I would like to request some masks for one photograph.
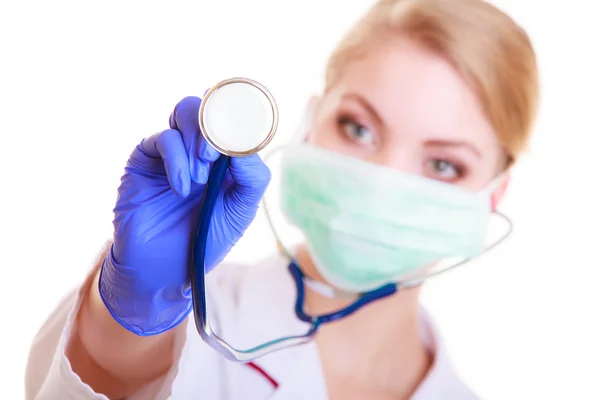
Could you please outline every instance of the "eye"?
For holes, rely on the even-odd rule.
[[[369,129],[359,124],[348,118],[343,118],[339,120],[339,124],[342,129],[345,136],[354,141],[362,145],[372,144],[374,141],[374,136]]]
[[[428,168],[433,176],[434,178],[446,181],[452,181],[458,179],[464,175],[464,170],[462,167],[447,160],[439,159],[433,159],[428,162]]]

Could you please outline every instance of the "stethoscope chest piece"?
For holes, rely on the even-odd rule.
[[[279,118],[277,106],[273,97],[265,87],[256,81],[245,78],[232,78],[220,82],[207,92],[202,102],[199,112],[199,123],[202,134],[208,143],[222,154],[229,156],[247,156],[258,152],[269,144],[276,132]]]

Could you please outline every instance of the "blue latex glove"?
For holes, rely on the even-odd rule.
[[[157,334],[172,328],[185,319],[192,308],[191,288],[189,282],[189,269],[191,249],[199,205],[212,162],[220,156],[202,137],[198,122],[199,98],[187,97],[177,105],[170,119],[170,129],[145,139],[135,148],[128,161],[119,187],[114,222],[114,243],[102,266],[99,284],[101,297],[114,319],[131,332],[144,336]],[[207,243],[205,266],[207,273],[221,262],[255,218],[260,201],[270,181],[270,171],[257,154],[247,157],[233,158],[213,212]]]

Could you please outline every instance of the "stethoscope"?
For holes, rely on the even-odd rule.
[[[306,277],[292,255],[287,251],[273,228],[279,249],[290,259],[288,269],[294,281],[297,294],[294,309],[297,318],[309,325],[305,334],[281,337],[247,349],[235,349],[212,330],[207,315],[206,285],[204,264],[207,238],[212,212],[232,158],[253,155],[265,148],[271,141],[276,133],[279,117],[276,102],[268,90],[258,82],[245,78],[232,78],[220,82],[206,93],[199,111],[199,126],[204,139],[222,155],[213,163],[200,205],[192,251],[190,276],[193,301],[193,309],[197,331],[203,340],[227,359],[236,362],[249,362],[270,353],[309,342],[313,339],[319,328],[325,324],[345,318],[371,302],[393,295],[400,290],[421,285],[426,279],[459,266],[474,258],[465,259],[443,269],[426,271],[421,275],[385,285],[369,292],[359,294],[340,291]],[[310,315],[304,309],[305,286],[322,293],[326,292],[330,295],[354,299],[350,305],[331,313],[320,315]],[[513,225],[505,215],[496,213],[508,223],[508,230],[499,240],[487,247],[486,251],[496,246],[509,236]],[[270,215],[265,207],[269,224],[274,228]]]

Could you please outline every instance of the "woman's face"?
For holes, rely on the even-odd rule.
[[[476,190],[484,188],[505,167],[506,155],[476,97],[456,70],[445,59],[424,50],[407,40],[382,41],[373,45],[366,56],[349,62],[336,82],[320,101],[308,141],[321,147],[410,173]]]

